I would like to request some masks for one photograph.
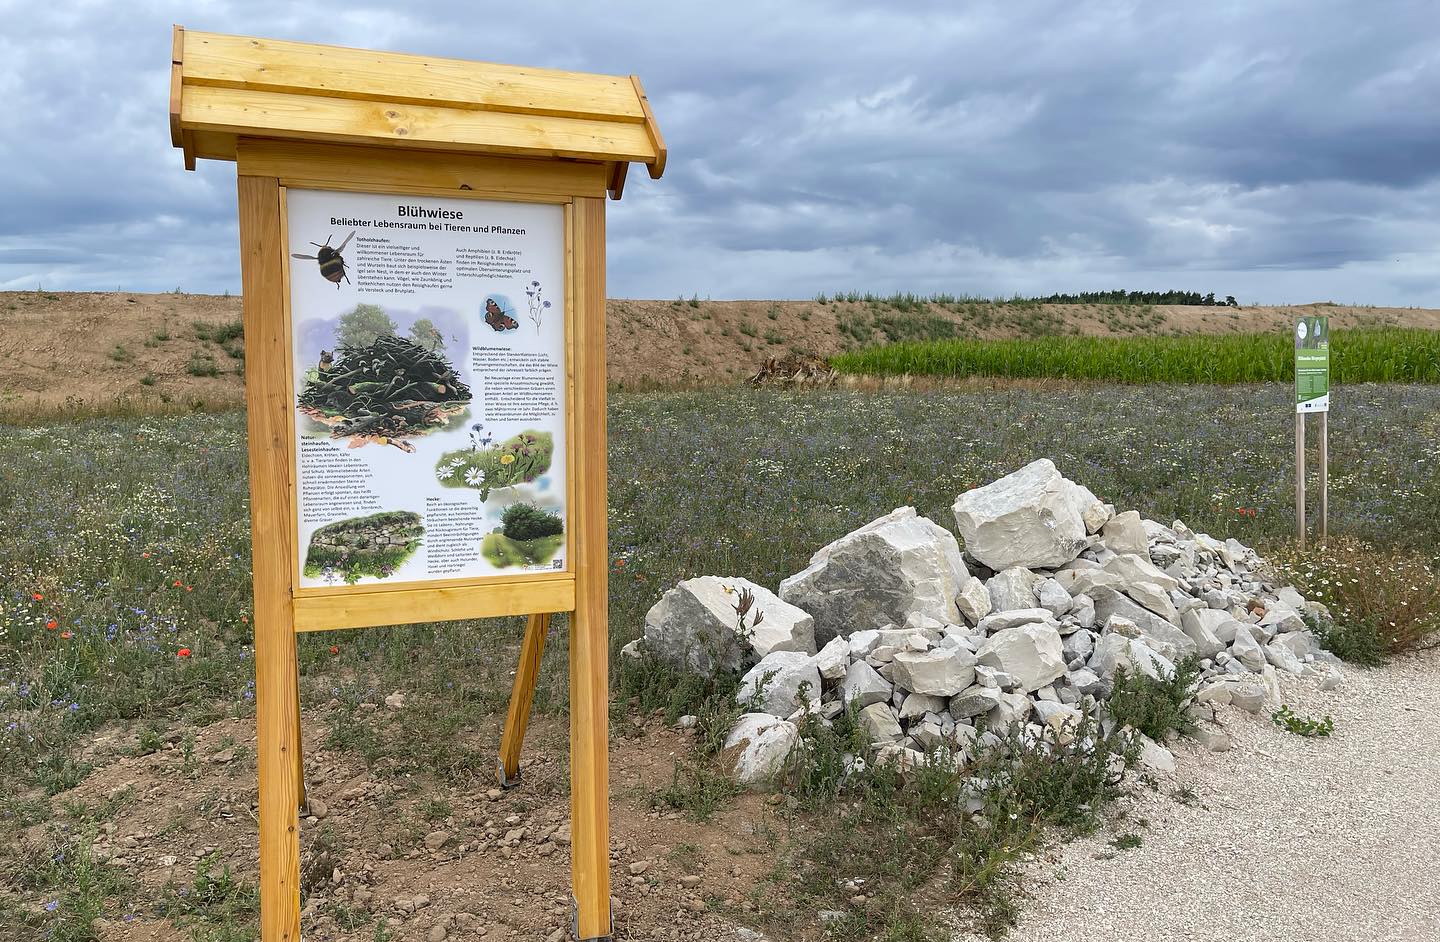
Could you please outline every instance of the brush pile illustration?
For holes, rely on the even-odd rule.
[[[409,453],[415,450],[405,439],[430,432],[466,410],[473,396],[443,354],[402,338],[385,335],[362,347],[342,347],[334,360],[323,354],[319,368],[311,370],[297,400],[301,412],[332,429],[331,438],[350,438],[350,447],[360,447],[368,443],[389,444]]]

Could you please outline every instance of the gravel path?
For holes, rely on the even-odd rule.
[[[1273,726],[1266,711],[1256,718],[1227,707],[1220,718],[1236,742],[1229,753],[1202,753],[1191,741],[1176,742],[1177,775],[1123,804],[1127,814],[1109,830],[1059,848],[1034,865],[1014,942],[1175,942],[1199,940],[1313,942],[1365,939],[1422,942],[1440,941],[1440,650],[1432,650],[1372,672],[1350,668],[1340,689],[1322,693],[1303,680],[1284,681],[1286,700],[1297,713],[1333,717],[1336,731],[1329,739],[1303,739]],[[1126,852],[1109,844],[1116,834],[1139,832],[1142,845]],[[1189,804],[1175,798],[1182,785],[1194,791]]]

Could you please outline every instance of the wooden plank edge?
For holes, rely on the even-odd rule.
[[[416,580],[388,584],[378,583],[361,586],[309,586],[296,588],[293,593],[297,599],[338,598],[354,599],[382,597],[390,594],[440,590],[482,588],[492,591],[520,591],[530,586],[550,586],[574,582],[575,574],[571,571],[538,572],[522,577],[492,577]]]
[[[309,97],[392,105],[397,104],[472,112],[484,112],[519,115],[527,117],[595,121],[619,124],[644,124],[644,117],[601,111],[587,111],[576,108],[548,108],[541,106],[499,104],[481,101],[396,94],[387,94],[382,98],[375,94],[322,87],[306,87],[297,92],[298,86],[274,83],[209,79],[192,75],[187,78],[188,86],[246,91],[268,94],[301,95]]]
[[[572,98],[583,100],[596,98],[586,87],[598,84],[613,88],[615,103],[626,100],[622,90],[627,76],[602,73],[586,73],[532,66],[516,65],[329,44],[306,43],[280,39],[195,31],[197,66],[186,79],[190,85],[310,95],[361,100],[378,100],[372,93],[325,86],[299,85],[279,79],[268,81],[217,78],[203,74],[206,62],[223,54],[208,53],[205,48],[211,40],[238,41],[259,50],[262,55],[306,55],[322,60],[327,52],[360,55],[383,67],[388,61],[405,63],[424,69],[499,70],[485,80],[525,94],[535,93],[528,83],[556,82],[571,86],[568,92]],[[535,104],[511,105],[460,98],[414,96],[408,103],[468,110],[489,110],[526,115],[581,118],[626,123],[644,123],[643,112],[611,111],[577,107],[547,107]],[[270,62],[263,62],[262,69],[269,72]]]
[[[173,147],[182,148],[181,108],[183,51],[184,43],[184,28],[176,23],[172,28],[172,66],[169,105],[169,122]]]
[[[469,198],[500,199],[528,198],[561,203],[577,196],[603,197],[607,191],[609,167],[599,162],[515,157],[430,150],[400,150],[388,147],[334,144],[241,137],[235,143],[239,174],[278,177],[283,185],[317,189],[332,188],[379,187],[386,191],[405,192],[430,191],[430,195],[450,195]]]
[[[642,84],[638,76],[632,74],[630,78],[640,102],[645,118],[645,128],[655,152],[654,161],[646,161],[651,179],[659,179],[664,173],[668,154],[665,144]]]
[[[650,161],[653,157],[653,143],[643,125],[576,119],[553,119],[564,123],[548,127],[526,125],[523,115],[498,112],[454,112],[450,114],[489,115],[502,123],[474,126],[447,124],[440,109],[418,106],[386,108],[387,102],[264,94],[265,98],[238,100],[233,89],[193,86],[182,107],[181,124],[183,130],[231,138],[249,137],[275,140],[473,154],[602,163],[613,160]],[[298,108],[343,101],[353,112],[330,121],[334,128],[314,129],[295,119]],[[381,108],[390,127],[383,132],[368,109]],[[378,130],[338,130],[339,123],[351,127],[363,126],[368,121]],[[530,142],[512,143],[520,133],[530,133]]]
[[[576,603],[574,583],[549,583],[527,587],[522,591],[499,596],[486,586],[437,590],[423,589],[366,598],[359,607],[344,597],[294,597],[293,602],[294,629],[297,633],[442,621],[452,621],[534,614],[538,612],[571,611]]]
[[[611,166],[607,188],[610,199],[617,201],[622,198],[629,162],[625,161],[617,161]]]

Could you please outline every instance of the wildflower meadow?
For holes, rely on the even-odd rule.
[[[1288,386],[1135,386],[911,392],[724,390],[615,394],[610,409],[610,579],[613,646],[638,637],[646,610],[677,580],[701,574],[742,575],[769,586],[804,567],[815,548],[905,503],[947,526],[954,496],[1044,455],[1108,501],[1275,553],[1301,583],[1336,609],[1375,620],[1379,658],[1434,631],[1436,549],[1440,534],[1440,386],[1358,385],[1338,389],[1331,424],[1331,532],[1339,538],[1336,553],[1293,551],[1292,421]],[[83,853],[99,813],[65,797],[113,755],[186,744],[221,720],[249,723],[253,714],[248,493],[242,413],[125,417],[7,428],[0,444],[0,848],[0,927],[27,925],[48,938],[81,940],[90,916],[160,906]],[[444,782],[475,782],[494,775],[494,724],[508,697],[519,619],[339,631],[299,638],[304,708],[324,718],[324,745],[394,782],[422,773]],[[565,660],[547,656],[535,700],[541,717],[566,706]],[[46,870],[12,847],[17,834],[44,825],[58,856]],[[403,712],[373,708],[402,686],[408,693]],[[551,647],[565,650],[565,619],[557,618]],[[223,896],[227,907],[244,902],[238,889]]]

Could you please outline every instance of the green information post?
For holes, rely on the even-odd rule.
[[[1329,332],[1328,317],[1303,317],[1298,319],[1295,331],[1295,368],[1297,413],[1328,412],[1329,402]]]
[[[1328,519],[1328,431],[1330,355],[1328,316],[1308,316],[1297,319],[1294,331],[1295,352],[1296,496],[1297,539],[1302,549],[1306,541],[1306,477],[1305,422],[1307,414],[1318,413],[1319,432],[1318,441],[1319,537],[1322,542],[1327,537]]]

